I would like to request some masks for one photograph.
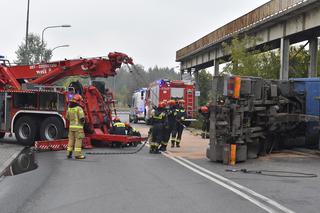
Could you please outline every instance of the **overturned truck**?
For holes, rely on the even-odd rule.
[[[223,161],[231,144],[236,144],[236,161],[246,161],[249,158],[256,158],[260,155],[264,155],[275,149],[294,146],[306,146],[312,148],[319,148],[319,141],[320,91],[320,78],[304,78],[285,80],[266,80],[256,77],[224,76],[215,76],[213,82],[213,90],[214,96],[210,108],[210,142],[207,152],[207,157],[213,161]]]

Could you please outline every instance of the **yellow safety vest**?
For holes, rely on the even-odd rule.
[[[120,122],[116,122],[118,123],[114,123],[113,126],[118,127],[125,127],[125,124]]]
[[[66,117],[69,121],[70,122],[69,129],[83,129],[83,125],[80,120],[84,118],[84,114],[83,109],[79,106],[77,106],[73,108],[68,108]]]

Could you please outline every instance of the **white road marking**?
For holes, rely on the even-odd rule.
[[[246,192],[247,193],[248,193],[259,198],[265,202],[287,213],[293,213],[295,212],[287,208],[275,201],[256,192],[231,180],[224,177],[220,175],[206,169],[186,159],[181,157],[176,157],[183,161],[195,167],[200,170],[217,178],[225,182]]]
[[[202,172],[197,169],[194,168],[180,160],[168,154],[164,153],[162,153],[162,154],[178,163],[183,166],[196,173],[206,178],[211,181],[212,181],[221,186],[231,191],[249,201],[264,210],[270,213],[279,213],[279,212],[267,206],[261,202],[256,199],[255,199],[235,188],[226,184],[221,181]]]
[[[176,157],[172,156],[170,152],[164,153],[166,152],[162,152],[163,155],[173,160],[183,166],[194,172],[219,185],[227,189],[240,196],[259,207],[267,212],[272,213],[279,213],[279,211],[266,205],[254,197],[260,198],[262,201],[267,203],[286,213],[295,213],[294,211],[290,210],[276,202],[247,188],[228,179],[224,177],[214,173],[191,162],[181,157]],[[248,195],[250,194],[254,196],[252,196]],[[242,190],[244,191],[239,191]]]
[[[253,203],[259,207],[270,213],[277,213],[279,212],[275,210],[264,204],[255,198],[248,195],[249,194],[250,194],[273,206],[285,213],[295,213],[295,212],[282,205],[275,201],[256,192],[231,180],[224,177],[220,175],[210,171],[182,157],[178,156],[179,157],[174,157],[170,151],[166,151],[168,152],[162,152],[163,155],[169,158],[200,175],[218,184],[235,193]],[[211,175],[215,177],[208,176]],[[245,194],[244,192],[249,193]],[[239,189],[241,190],[243,191],[239,191]],[[149,147],[148,143],[147,146]]]

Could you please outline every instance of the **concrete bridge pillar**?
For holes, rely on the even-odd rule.
[[[290,42],[288,38],[281,38],[280,53],[280,66],[281,64],[280,73],[280,80],[288,80],[289,76],[289,52]]]
[[[318,39],[317,37],[310,40],[309,41],[309,46],[310,60],[310,64],[308,73],[308,77],[316,77],[317,75],[317,65],[318,47]]]
[[[195,83],[195,90],[198,91],[200,90],[199,83],[199,70],[194,68],[192,68],[192,72],[194,73]],[[195,98],[195,103],[196,111],[199,107],[199,98],[197,95]]]
[[[220,60],[216,59],[214,61],[214,76],[218,76],[219,74],[219,61]]]

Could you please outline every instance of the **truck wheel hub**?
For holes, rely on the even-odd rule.
[[[28,137],[29,137],[31,133],[31,129],[28,123],[24,123],[20,126],[19,131],[19,136],[23,139],[28,139]]]
[[[45,135],[48,140],[52,140],[56,139],[56,138],[58,134],[58,130],[56,126],[52,124],[49,124],[45,129]]]

